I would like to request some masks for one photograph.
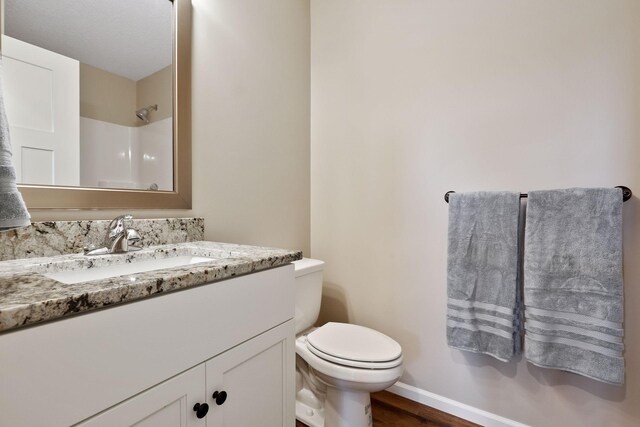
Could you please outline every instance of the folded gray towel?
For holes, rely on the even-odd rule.
[[[11,160],[12,154],[8,122],[6,116],[3,97],[0,88],[0,231],[18,227],[30,226],[30,217],[22,197],[17,188],[15,170]],[[0,59],[0,75],[2,61]]]
[[[15,171],[13,167],[7,166],[0,166],[0,231],[13,228],[30,226],[30,218],[26,210],[24,202],[20,193],[15,183]]]
[[[507,192],[480,192],[476,193],[451,193],[449,199],[448,259],[448,278],[447,342],[450,347],[478,353],[484,353],[506,362],[518,351],[520,339],[519,333],[518,246],[518,225],[520,205],[519,193]]]
[[[525,355],[528,361],[538,366],[569,371],[608,383],[622,384],[624,380],[623,333],[622,230],[622,191],[616,188],[605,188],[575,189],[530,192],[527,209],[524,260],[525,326]]]

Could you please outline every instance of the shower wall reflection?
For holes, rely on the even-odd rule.
[[[139,80],[135,81],[85,64],[80,64],[80,186],[92,187],[163,190],[172,191],[173,181],[172,93],[171,89],[172,71],[170,66]]]
[[[172,119],[167,118],[139,127],[124,126],[103,121],[80,117],[80,186],[89,187],[165,190],[169,191],[173,188],[172,137]]]

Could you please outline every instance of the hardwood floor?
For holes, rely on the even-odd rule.
[[[424,405],[404,398],[386,391],[371,394],[373,421],[373,427],[481,427],[476,424]],[[307,427],[303,423],[296,421],[296,427]]]

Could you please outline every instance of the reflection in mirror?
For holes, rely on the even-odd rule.
[[[14,159],[19,184],[138,189],[173,191],[173,144],[172,3],[168,0],[4,0],[4,33],[2,40],[3,68],[3,89],[13,145]]]

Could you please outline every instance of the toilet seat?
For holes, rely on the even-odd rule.
[[[390,381],[395,382],[401,375],[403,371],[403,365],[401,364],[393,368],[385,369],[365,369],[334,363],[318,356],[311,351],[307,343],[307,336],[302,335],[297,338],[295,345],[297,355],[307,362],[317,376],[321,377],[328,376],[338,381],[361,384],[378,384]]]
[[[330,322],[308,334],[306,341],[306,345],[309,351],[323,360],[345,366],[366,369],[389,369],[394,368],[402,364],[402,354],[400,345],[395,341],[387,336],[372,329],[357,325]]]
[[[401,356],[391,361],[385,362],[365,362],[339,358],[322,352],[314,347],[307,341],[307,347],[314,355],[326,361],[348,367],[352,367],[366,369],[389,369],[401,365],[403,360]]]

